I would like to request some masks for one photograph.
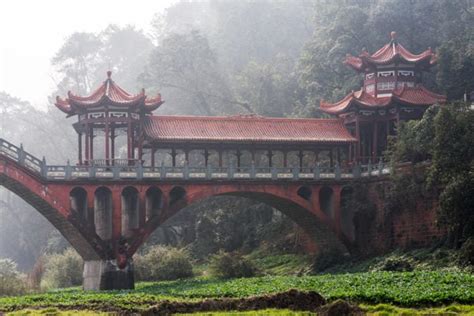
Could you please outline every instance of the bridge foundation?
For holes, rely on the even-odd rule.
[[[126,268],[120,269],[117,265],[116,260],[93,260],[93,261],[84,261],[83,280],[83,290],[109,290],[132,289],[134,288],[134,277],[133,264],[129,261],[125,267]]]

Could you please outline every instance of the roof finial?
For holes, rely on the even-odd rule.
[[[112,78],[111,77],[112,72],[110,70],[108,71],[107,72],[108,79]]]
[[[392,42],[393,41],[396,39],[397,33],[394,31],[393,30],[390,34]]]

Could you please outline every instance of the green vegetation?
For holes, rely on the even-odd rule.
[[[76,286],[82,284],[82,276],[83,260],[75,250],[71,248],[67,248],[62,254],[53,254],[48,257],[46,262],[45,273],[42,283],[42,288],[62,288]]]
[[[223,278],[227,279],[231,278],[250,277],[255,276],[258,272],[258,271],[253,262],[247,258],[236,252],[231,253],[219,252],[211,257],[209,265],[210,271],[212,276],[219,278]]]
[[[0,296],[9,295],[17,295],[25,292],[26,287],[23,279],[20,274],[17,270],[17,265],[12,260],[6,259],[0,259]]]
[[[142,256],[137,255],[135,259],[135,265],[137,273],[137,279],[142,280],[150,281],[157,280],[174,280],[184,278],[188,278],[193,276],[193,269],[190,258],[186,251],[183,249],[159,246],[155,246],[150,248],[146,254]]]
[[[307,291],[311,290],[316,291],[329,300],[342,299],[358,302],[363,302],[375,304],[384,303],[413,307],[417,306],[449,304],[454,302],[466,304],[472,304],[474,300],[474,274],[458,272],[440,272],[417,271],[413,272],[374,272],[346,274],[330,274],[315,276],[270,276],[227,280],[207,279],[191,279],[175,281],[149,282],[138,283],[136,291],[87,292],[77,289],[70,289],[39,294],[14,297],[6,297],[0,298],[0,310],[5,311],[20,310],[26,308],[40,308],[53,307],[63,309],[117,310],[137,311],[143,310],[163,299],[174,300],[199,300],[207,298],[235,297],[239,298],[285,291],[293,288]]]

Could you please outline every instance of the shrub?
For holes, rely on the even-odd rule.
[[[83,260],[75,250],[71,248],[67,248],[62,254],[56,254],[50,255],[47,259],[44,279],[41,286],[48,288],[62,288],[80,285],[82,282]]]
[[[181,249],[159,246],[153,246],[144,256],[135,256],[135,268],[137,279],[150,281],[161,280],[173,280],[191,277],[193,276],[192,265],[189,256],[185,250]]]
[[[317,273],[321,272],[331,267],[342,264],[346,263],[348,260],[348,256],[335,249],[329,249],[318,254],[315,258],[311,268],[312,272]]]
[[[211,257],[209,268],[210,267],[211,276],[212,275],[219,278],[232,278],[251,277],[256,275],[258,271],[253,262],[245,258],[240,254],[236,252],[230,253],[226,253],[221,251]]]
[[[26,288],[23,278],[17,270],[16,263],[9,259],[0,259],[0,296],[11,295],[16,295],[21,294],[25,292]]]
[[[402,258],[387,258],[382,264],[380,268],[381,271],[383,271],[406,272],[413,271],[413,267],[411,263],[407,260]]]
[[[474,265],[474,237],[470,237],[467,241],[464,242],[459,252],[460,260],[462,264],[469,265]]]

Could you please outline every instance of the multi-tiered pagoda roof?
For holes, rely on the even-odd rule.
[[[427,70],[432,66],[436,64],[437,56],[430,48],[419,54],[413,54],[396,41],[396,33],[391,32],[391,41],[371,55],[365,50],[358,56],[347,55],[344,63],[359,72],[364,73],[364,86],[358,91],[350,93],[344,98],[336,103],[332,103],[322,100],[320,104],[321,111],[331,114],[340,114],[356,108],[366,109],[381,109],[391,107],[397,104],[410,107],[425,107],[437,103],[443,103],[447,100],[445,96],[430,91],[421,84],[421,72]]]
[[[160,94],[152,98],[147,97],[143,88],[137,95],[130,94],[115,83],[111,78],[111,72],[107,71],[107,78],[99,87],[88,96],[80,96],[69,91],[67,98],[63,99],[58,96],[55,104],[59,109],[70,116],[92,110],[101,108],[106,105],[111,107],[129,110],[133,112],[139,112],[150,113],[159,107],[163,102]]]

